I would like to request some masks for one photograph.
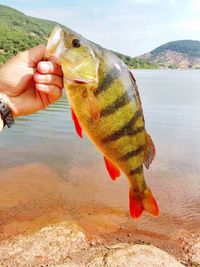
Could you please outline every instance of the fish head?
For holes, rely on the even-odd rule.
[[[53,31],[48,41],[46,52],[46,58],[51,60],[61,65],[64,75],[64,79],[72,84],[85,84],[92,88],[97,88],[99,80],[98,78],[99,60],[98,56],[94,48],[91,43],[75,32],[62,30],[60,27],[56,27]]]

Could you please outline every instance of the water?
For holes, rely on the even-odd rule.
[[[157,219],[145,214],[139,221],[134,221],[130,218],[128,210],[128,189],[126,180],[123,176],[113,183],[106,172],[101,155],[85,137],[81,141],[76,134],[71,119],[69,106],[65,97],[44,111],[24,118],[19,118],[13,128],[4,130],[1,134],[0,141],[0,230],[2,239],[21,233],[25,233],[51,223],[70,219],[80,224],[89,235],[98,236],[109,239],[122,237],[131,232],[137,237],[160,246],[178,245],[179,238],[183,233],[197,235],[199,234],[200,208],[200,116],[200,71],[160,70],[138,70],[134,72],[138,84],[145,114],[146,126],[154,141],[157,149],[157,156],[149,170],[145,172],[146,178],[159,204],[161,214]]]

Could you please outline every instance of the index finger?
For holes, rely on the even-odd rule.
[[[61,67],[57,64],[50,61],[40,61],[37,65],[37,69],[40,73],[45,74],[54,74],[59,76],[63,76],[63,73]]]

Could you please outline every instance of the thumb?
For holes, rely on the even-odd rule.
[[[38,62],[43,60],[46,48],[46,46],[41,44],[32,48],[27,51],[28,53],[29,58],[29,62],[35,64],[33,65],[37,65]]]
[[[24,61],[27,62],[30,67],[36,67],[37,63],[43,60],[45,51],[46,50],[46,46],[41,44],[39,45],[38,45],[23,52],[19,53],[20,58],[23,58]]]

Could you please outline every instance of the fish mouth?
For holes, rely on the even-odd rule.
[[[64,80],[68,83],[72,83],[76,84],[81,85],[93,84],[93,82],[95,81],[91,80],[86,81],[81,79],[76,79],[64,77]]]
[[[87,82],[80,80],[74,80],[74,83],[79,84],[87,84]]]
[[[73,83],[82,85],[86,84],[90,83],[85,81],[84,81],[80,79],[76,79],[66,78],[65,76],[64,80],[68,83]]]

